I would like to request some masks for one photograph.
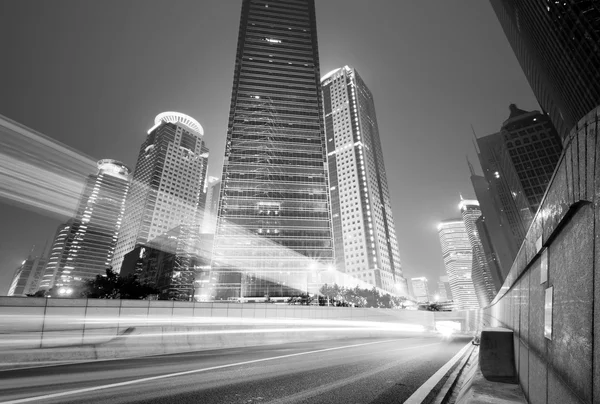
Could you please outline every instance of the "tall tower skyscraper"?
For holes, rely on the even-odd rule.
[[[600,69],[600,3],[586,0],[553,1],[535,0],[490,0],[505,33],[541,107],[548,112],[554,125],[563,139],[579,120],[600,103],[600,83],[597,73]]]
[[[472,249],[464,222],[462,218],[444,220],[438,224],[438,233],[442,250],[444,263],[449,280],[452,296],[458,309],[476,309],[480,307],[475,291],[472,279]]]
[[[88,177],[80,199],[75,217],[66,224],[60,226],[52,247],[42,282],[42,288],[46,289],[55,286],[65,286],[78,281],[91,278],[104,273],[106,268],[110,266],[112,260],[124,213],[125,201],[129,188],[129,170],[123,163],[109,159],[104,159],[97,162],[97,173]]]
[[[115,271],[120,271],[124,256],[135,248],[136,244],[142,244],[180,225],[201,226],[205,203],[204,188],[208,158],[208,151],[203,140],[203,128],[195,119],[177,112],[165,112],[156,116],[154,126],[149,130],[146,138],[141,147],[133,177],[133,181],[126,203],[122,230],[118,240],[115,255],[111,263]]]
[[[205,210],[202,227],[202,233],[209,233],[214,234],[216,229],[217,217],[221,184],[220,178],[210,176],[208,177],[207,184]]]
[[[253,296],[290,296],[318,288],[318,272],[334,264],[325,142],[324,138],[315,9],[314,0],[243,0],[224,162],[212,268],[215,281],[208,284],[204,294],[206,299],[222,299]]]
[[[323,92],[328,161],[336,262],[337,269],[393,293],[398,292],[396,285],[405,283],[402,272],[393,216],[375,110],[374,100],[370,91],[355,69],[345,66],[329,73],[321,79]]]
[[[39,288],[41,279],[43,275],[46,259],[42,257],[29,255],[27,259],[25,259],[17,269],[7,295],[10,296],[20,296],[35,293]]]
[[[511,104],[509,117],[503,124],[500,132],[476,139],[478,150],[478,155],[484,175],[490,186],[491,191],[507,220],[516,242],[520,246],[536,212],[562,152],[561,141],[548,116],[537,111],[524,111]]]
[[[461,200],[459,205],[467,233],[472,249],[472,275],[471,277],[478,300],[481,307],[489,305],[495,296],[497,292],[486,257],[480,235],[480,228],[478,228],[478,220],[481,219],[482,214],[477,200]]]

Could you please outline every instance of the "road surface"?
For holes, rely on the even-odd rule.
[[[331,403],[402,403],[422,384],[469,342],[468,338],[443,339],[434,335],[407,334],[392,338],[358,338],[205,351],[130,359],[112,360],[4,371],[0,372],[0,403],[190,403],[199,404]]]

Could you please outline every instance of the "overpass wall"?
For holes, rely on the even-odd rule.
[[[557,403],[600,403],[600,180],[599,107],[586,116],[571,133],[566,143],[564,152],[538,211],[502,288],[490,306],[484,310],[484,326],[503,326],[514,330],[515,359],[521,385],[529,401],[536,404]]]
[[[205,303],[135,300],[23,298],[19,297],[0,297],[0,362],[13,363],[82,359],[94,359],[135,356],[209,349],[362,336],[396,336],[400,333],[432,330],[436,326],[433,312],[381,309],[238,303]]]

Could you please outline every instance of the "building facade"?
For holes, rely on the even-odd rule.
[[[476,309],[480,307],[474,287],[472,279],[472,249],[464,222],[462,218],[444,220],[438,224],[438,231],[444,262],[450,285],[452,296],[456,306],[459,309]]]
[[[461,200],[459,206],[472,250],[472,264],[471,277],[477,298],[481,307],[485,307],[490,304],[497,292],[491,273],[481,239],[481,218],[482,214],[477,200]]]
[[[49,254],[44,275],[40,289],[49,289],[53,287],[67,286],[105,273],[106,268],[110,267],[113,257],[123,218],[125,202],[129,189],[129,170],[123,163],[109,159],[104,159],[97,162],[98,173],[89,176],[84,187],[75,216],[67,223],[59,227]]]
[[[452,299],[452,293],[450,287],[449,279],[447,275],[445,276],[440,276],[438,284],[438,288],[439,300],[441,302],[447,301],[451,301]]]
[[[317,292],[320,284],[319,273],[331,267],[334,263],[325,141],[323,124],[315,9],[314,0],[281,0],[275,1],[243,0],[223,171],[212,267],[213,274],[203,293],[205,300],[273,296],[291,296],[310,291]]]
[[[217,217],[221,184],[221,180],[219,178],[210,176],[207,181],[205,210],[202,229],[202,233],[207,233],[214,234],[216,230]]]
[[[121,269],[121,275],[137,274],[140,282],[156,287],[159,292],[159,299],[164,300],[191,301],[199,300],[200,284],[208,282],[209,276],[213,242],[213,235],[200,233],[200,226],[179,226],[166,233],[144,244],[139,244],[125,256]]]
[[[413,296],[418,302],[428,302],[431,300],[429,291],[428,286],[428,282],[427,278],[423,277],[417,277],[415,278],[411,278],[411,284],[412,288]]]
[[[505,33],[540,105],[549,115],[552,122],[563,140],[581,118],[600,103],[600,81],[598,77],[600,66],[600,3],[586,0],[552,1],[536,0],[490,0]]]
[[[325,119],[325,128],[332,207],[336,268],[391,293],[398,293],[400,287],[406,283],[402,273],[400,257],[387,180],[373,97],[370,91],[355,69],[345,66],[329,73],[321,79]]]
[[[34,257],[30,256],[22,262],[15,272],[12,282],[7,295],[10,296],[21,296],[35,293],[39,289],[46,262],[46,259],[42,257]]]
[[[141,147],[133,177],[132,185],[126,202],[122,229],[112,263],[114,271],[120,271],[124,256],[135,248],[136,244],[143,244],[159,236],[180,225],[201,226],[204,213],[205,194],[204,189],[209,152],[203,140],[203,128],[195,119],[177,112],[165,112],[156,116],[154,125],[148,132],[146,139]]]

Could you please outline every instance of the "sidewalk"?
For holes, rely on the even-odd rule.
[[[457,382],[456,387],[446,403],[455,404],[528,404],[519,384],[511,384],[487,381],[483,376],[479,367],[479,346],[473,352],[463,370],[459,376]]]

